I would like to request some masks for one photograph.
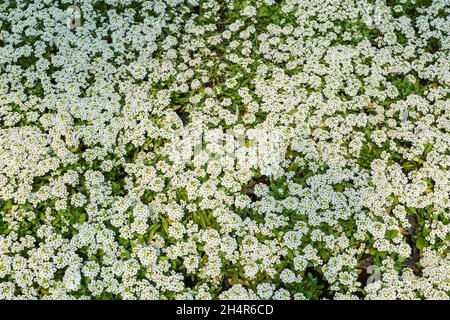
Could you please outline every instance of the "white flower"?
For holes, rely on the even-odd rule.
[[[65,272],[63,277],[63,281],[65,288],[69,291],[76,291],[79,289],[81,282],[81,277],[80,270],[76,267],[70,266]]]

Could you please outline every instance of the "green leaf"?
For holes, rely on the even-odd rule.
[[[161,217],[163,230],[167,233],[168,231],[169,224],[167,220],[163,217]]]
[[[428,242],[422,237],[421,237],[417,239],[416,243],[416,247],[420,250],[421,250],[427,246],[428,244]]]
[[[13,201],[10,200],[6,201],[3,207],[4,210],[8,210],[12,208],[12,202]]]
[[[160,224],[154,224],[149,228],[149,232],[148,241],[150,241],[154,235],[158,230],[160,228]]]
[[[389,239],[394,239],[398,234],[398,230],[387,230],[385,234],[386,238]]]
[[[120,184],[117,182],[112,182],[112,190],[114,195],[118,195],[120,190]]]
[[[269,12],[267,7],[263,6],[262,6],[257,14],[257,17],[265,17],[269,15]]]
[[[79,217],[78,219],[79,223],[84,223],[87,219],[87,217],[85,213],[82,213]]]
[[[411,170],[415,168],[416,168],[416,164],[412,162],[405,162],[407,163],[403,164],[403,168],[407,170]]]
[[[200,221],[200,223],[203,228],[206,229],[207,226],[205,214],[202,212],[201,211],[199,215]]]
[[[428,154],[431,150],[432,150],[433,146],[432,144],[429,144],[425,145],[424,155]]]
[[[239,273],[236,271],[232,276],[232,282],[233,284],[237,284],[239,281]]]

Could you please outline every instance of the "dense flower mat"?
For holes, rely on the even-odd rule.
[[[0,298],[55,299],[404,299],[419,298],[446,299],[450,298],[450,2],[446,0],[138,0],[1,0],[0,13]]]

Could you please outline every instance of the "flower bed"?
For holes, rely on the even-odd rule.
[[[434,299],[450,299],[450,2],[446,0],[338,0],[151,0],[3,0],[0,4],[0,299]]]

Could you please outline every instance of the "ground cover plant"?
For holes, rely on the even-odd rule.
[[[0,9],[0,299],[450,299],[450,0],[1,0]]]

